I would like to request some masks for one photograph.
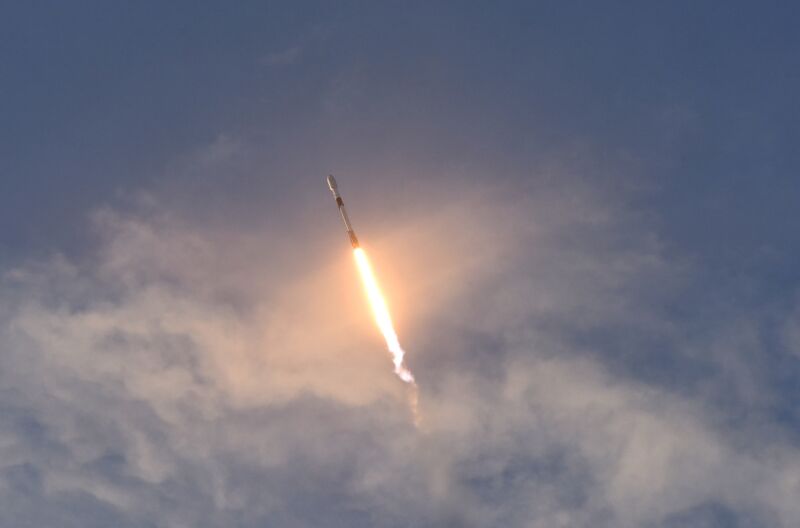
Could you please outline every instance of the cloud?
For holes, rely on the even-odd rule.
[[[691,360],[677,345],[713,348],[686,336],[662,308],[688,281],[691,270],[671,260],[637,213],[574,179],[531,193],[467,183],[459,188],[419,180],[419,199],[374,238],[369,248],[393,308],[421,388],[422,427],[413,428],[404,391],[373,328],[347,252],[326,253],[331,246],[310,239],[302,250],[279,228],[233,229],[223,221],[189,222],[152,201],[137,211],[98,210],[91,219],[99,242],[93,259],[79,265],[60,256],[5,271],[0,306],[0,522],[11,525],[21,519],[46,525],[193,526],[701,526],[746,521],[755,526],[795,526],[800,519],[800,451],[786,435],[767,434],[756,424],[730,425],[710,394],[664,378],[681,376],[678,368],[654,378],[644,368],[656,353],[642,348],[653,336],[675,348],[657,352]],[[708,384],[725,384],[730,356],[711,354]],[[743,338],[722,324],[715,342],[740,344]],[[747,372],[733,369],[757,391],[766,389]],[[626,358],[643,368],[621,368]]]
[[[295,46],[283,50],[271,52],[264,56],[262,60],[262,63],[268,66],[282,66],[292,64],[299,60],[303,50],[300,46]]]
[[[796,308],[794,311],[784,324],[783,331],[783,341],[789,352],[800,358],[800,308]]]

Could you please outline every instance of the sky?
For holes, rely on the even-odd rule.
[[[800,525],[800,218],[800,112],[799,11],[792,2],[108,2],[8,2],[0,25],[0,526],[125,527],[426,527],[791,528]],[[325,176],[335,174],[357,233],[375,268],[419,388],[418,424],[372,319]]]

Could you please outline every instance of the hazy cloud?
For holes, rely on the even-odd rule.
[[[293,261],[287,269],[271,265],[276,255],[293,251],[286,242],[255,230],[232,235],[221,225],[188,224],[150,204],[146,214],[99,211],[92,220],[101,240],[95,264],[81,269],[61,258],[8,270],[2,286],[2,478],[3,522],[37,518],[46,524],[69,508],[75,526],[101,521],[121,525],[210,526],[220,525],[343,526],[589,526],[702,525],[710,518],[750,518],[755,525],[792,526],[800,520],[795,498],[800,491],[800,451],[785,440],[763,436],[755,429],[731,442],[710,401],[684,398],[667,384],[652,385],[621,369],[575,337],[592,329],[617,326],[680,338],[680,331],[653,308],[680,280],[646,230],[622,210],[608,209],[589,188],[570,185],[531,197],[503,198],[481,187],[465,188],[437,211],[424,202],[371,250],[377,262],[393,262],[385,277],[421,388],[422,429],[411,424],[404,392],[371,325],[346,252]],[[436,201],[439,190],[432,185],[427,196]]]
[[[262,63],[268,66],[280,66],[292,64],[299,60],[299,59],[302,54],[302,48],[298,46],[294,46],[283,50],[271,52],[264,56],[262,60]]]

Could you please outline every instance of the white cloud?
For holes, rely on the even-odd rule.
[[[59,258],[6,272],[0,309],[0,388],[4,395],[0,425],[0,504],[19,503],[16,515],[31,519],[38,508],[50,508],[53,515],[80,503],[88,515],[105,515],[114,523],[202,526],[231,525],[328,526],[646,526],[692,515],[708,505],[773,526],[795,526],[800,519],[795,499],[800,491],[800,451],[782,437],[765,435],[755,426],[733,433],[706,402],[639,379],[604,363],[600,340],[581,342],[572,335],[608,328],[682,338],[674,324],[652,308],[684,280],[686,268],[674,269],[646,229],[570,183],[571,189],[538,194],[535,199],[477,188],[429,190],[419,207],[371,247],[421,384],[423,423],[417,432],[411,424],[404,393],[370,321],[347,254],[303,254],[303,259],[278,259],[293,251],[286,237],[183,222],[152,204],[142,216],[103,210],[93,217],[102,241],[94,264],[80,267]],[[18,502],[21,487],[29,485],[28,502]]]

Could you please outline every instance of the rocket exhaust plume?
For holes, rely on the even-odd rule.
[[[400,344],[391,319],[387,304],[382,294],[366,254],[360,245],[352,227],[334,177],[330,175],[327,179],[328,185],[334,196],[354,253],[354,258],[376,322],[386,342],[388,349],[392,356],[394,371],[399,378],[414,389],[411,402],[416,422],[417,418],[417,388],[414,377],[403,361],[405,353]]]
[[[392,355],[395,373],[405,382],[414,384],[415,380],[411,372],[404,364],[404,351],[400,345],[397,335],[394,329],[387,305],[382,295],[366,255],[362,248],[358,247],[354,249],[355,260],[376,322],[387,343],[387,347]]]

